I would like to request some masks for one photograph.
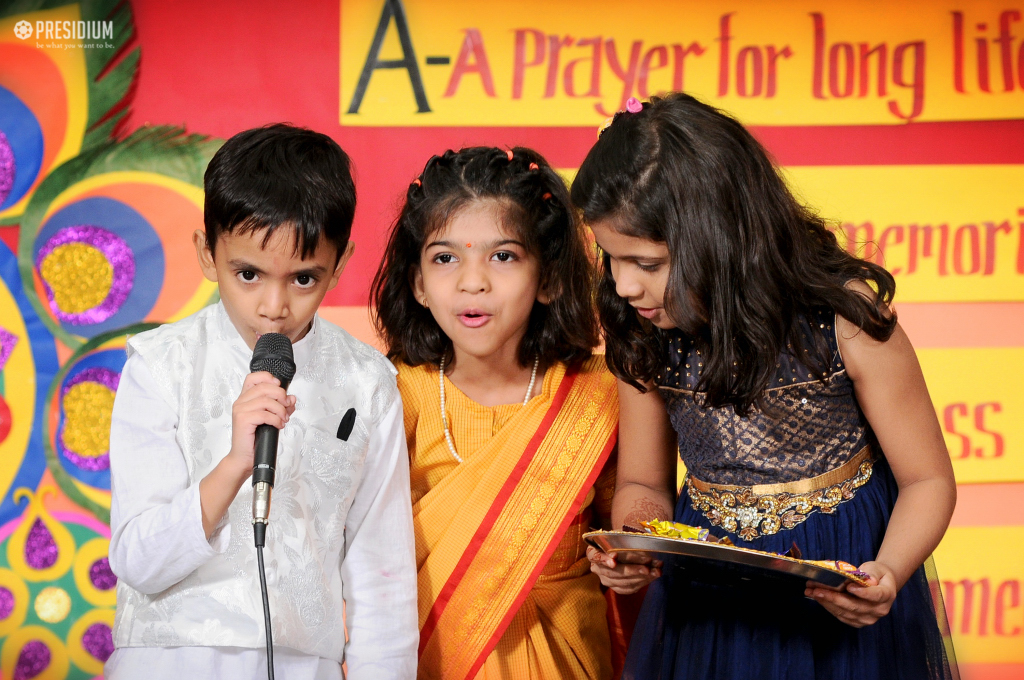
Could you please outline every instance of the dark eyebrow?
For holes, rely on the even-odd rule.
[[[243,260],[233,259],[228,262],[230,267],[237,270],[247,271],[251,271],[258,274],[266,273],[262,269],[250,263]]]
[[[321,276],[327,273],[327,268],[321,265],[317,265],[315,266],[295,271],[290,274],[291,277],[304,276],[302,275],[311,276]]]
[[[662,257],[653,257],[634,255],[626,255],[626,256],[615,258],[621,261],[633,262],[636,263],[641,261],[656,262],[662,262],[667,261],[668,258]]]
[[[440,240],[438,241],[433,241],[425,245],[423,249],[426,249],[437,246],[439,247],[454,248],[456,247],[454,242],[445,240]]]
[[[606,255],[611,258],[620,261],[631,262],[636,263],[642,261],[662,262],[667,261],[667,257],[646,256],[633,254],[628,254],[617,256],[602,248],[600,251],[602,255]]]
[[[520,241],[513,239],[503,239],[499,240],[485,244],[486,249],[491,249],[496,248],[507,245],[515,245],[525,249],[526,248],[525,244]]]
[[[289,278],[305,275],[310,276],[321,276],[327,273],[327,268],[321,265],[317,265],[310,267],[301,269],[288,274]],[[243,260],[234,259],[229,261],[229,266],[236,270],[245,271],[250,271],[261,275],[267,272],[254,265]]]

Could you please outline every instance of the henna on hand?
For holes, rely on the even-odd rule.
[[[623,526],[641,527],[640,522],[663,518],[671,520],[673,515],[672,511],[665,506],[646,497],[641,497],[636,500],[631,511],[626,516],[623,521]]]

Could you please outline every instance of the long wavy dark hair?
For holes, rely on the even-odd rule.
[[[410,276],[420,264],[422,248],[434,234],[445,228],[460,211],[479,201],[494,201],[502,212],[503,226],[514,233],[540,262],[541,284],[552,298],[549,304],[534,303],[526,332],[518,351],[518,361],[525,367],[539,354],[543,366],[559,360],[573,367],[590,357],[600,338],[592,291],[597,276],[584,229],[570,205],[566,184],[539,153],[521,146],[508,150],[490,147],[472,147],[432,157],[407,190],[405,203],[388,239],[384,258],[375,276],[371,291],[371,303],[376,309],[376,329],[386,343],[388,358],[414,365],[452,360],[452,344],[429,311],[415,300]]]
[[[697,390],[706,405],[717,407],[731,404],[741,416],[757,405],[775,370],[780,353],[790,347],[801,356],[811,356],[809,368],[825,379],[830,365],[825,340],[817,328],[813,347],[803,347],[798,330],[799,317],[826,306],[880,342],[890,338],[897,321],[888,308],[895,291],[895,280],[883,267],[857,258],[841,248],[825,221],[795,199],[766,151],[742,125],[728,115],[683,93],[674,93],[647,101],[638,113],[619,112],[586,157],[572,185],[571,196],[587,224],[609,220],[619,233],[665,243],[671,256],[664,305],[669,317],[706,357]],[[642,390],[665,365],[664,333],[637,315],[627,301],[617,295],[606,255],[597,295],[600,318],[606,337],[608,366],[616,376]],[[848,287],[852,281],[864,281],[877,293],[872,298]]]

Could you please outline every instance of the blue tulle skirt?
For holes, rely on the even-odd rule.
[[[923,567],[900,590],[889,614],[870,626],[858,629],[843,624],[816,602],[804,597],[802,585],[695,581],[692,569],[683,569],[668,561],[661,577],[650,586],[633,635],[622,678],[630,680],[738,679],[777,680],[869,680],[873,679],[946,680],[956,677],[956,667],[940,632],[935,606]],[[792,529],[748,542],[728,533],[736,545],[771,552],[785,552],[795,542],[805,559],[838,559],[857,565],[876,558],[897,494],[897,486],[887,462],[877,460],[871,479],[832,514],[816,513]],[[689,525],[708,527],[716,537],[728,534],[693,508],[684,489],[676,506],[675,520]]]

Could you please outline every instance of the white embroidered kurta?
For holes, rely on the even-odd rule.
[[[281,433],[265,556],[277,671],[290,679],[282,663],[309,678],[320,678],[345,659],[349,678],[414,678],[418,639],[414,548],[402,408],[391,364],[379,353],[317,316],[309,333],[294,345],[297,372],[288,391],[297,397],[296,410]],[[202,527],[198,484],[230,450],[231,410],[248,370],[251,353],[219,303],[181,321],[132,337],[114,406],[110,447],[112,491],[110,565],[119,578],[114,632],[115,651],[106,668],[109,675],[155,679],[163,666],[170,677],[181,677],[184,665],[167,667],[168,654],[180,653],[183,665],[190,647],[222,648],[240,677],[250,677],[244,667],[265,665],[263,614],[251,521],[252,486],[246,482],[208,542]],[[356,411],[355,424],[346,442],[337,437],[340,420],[350,408]],[[211,649],[196,655],[210,672],[197,677],[223,677],[210,665]]]

